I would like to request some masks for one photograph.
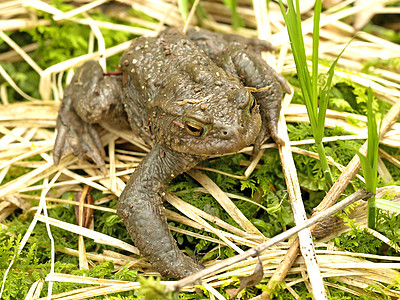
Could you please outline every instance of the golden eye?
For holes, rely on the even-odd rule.
[[[194,136],[201,136],[205,131],[203,127],[199,125],[189,121],[185,121],[185,127],[189,134],[193,135]]]

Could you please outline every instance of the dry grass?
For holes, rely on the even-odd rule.
[[[123,51],[128,47],[129,41],[106,50],[99,28],[105,28],[149,36],[155,35],[166,26],[184,26],[183,22],[175,2],[165,0],[119,1],[157,19],[157,24],[112,11],[106,13],[142,26],[138,27],[120,25],[96,21],[89,17],[88,13],[106,1],[75,1],[77,8],[64,14],[44,1],[34,0],[28,1],[10,0],[0,2],[0,37],[13,48],[11,52],[0,54],[0,61],[15,61],[23,59],[40,75],[39,91],[42,99],[35,99],[23,93],[0,65],[0,72],[4,79],[29,102],[9,104],[4,84],[0,88],[1,103],[0,111],[0,219],[1,223],[17,208],[36,212],[31,229],[39,222],[66,229],[80,237],[84,236],[94,239],[96,243],[112,245],[133,254],[140,253],[133,246],[101,233],[83,227],[47,217],[47,208],[63,203],[85,207],[103,211],[113,211],[103,206],[106,202],[120,195],[125,186],[126,180],[146,153],[119,150],[116,144],[122,140],[127,140],[147,152],[147,145],[125,132],[105,131],[102,136],[103,144],[109,146],[108,172],[105,176],[93,165],[87,162],[79,162],[75,156],[66,156],[57,167],[53,165],[51,155],[54,139],[54,129],[58,107],[63,95],[62,81],[72,79],[70,69],[78,66],[88,59],[99,59],[104,66],[107,57]],[[392,284],[400,265],[399,258],[338,251],[328,242],[319,241],[313,244],[308,231],[304,231],[300,242],[311,253],[316,253],[316,257],[306,261],[299,256],[288,274],[297,274],[296,278],[285,278],[286,288],[297,298],[297,294],[291,287],[300,282],[306,282],[306,286],[312,290],[318,279],[325,284],[358,295],[365,293],[364,289],[371,284],[382,287],[387,284]],[[170,229],[213,242],[218,247],[230,247],[239,254],[244,251],[238,246],[254,247],[265,241],[265,237],[237,208],[231,200],[235,195],[227,195],[206,175],[198,169],[190,171],[190,175],[202,185],[205,191],[211,194],[243,229],[238,229],[218,218],[196,208],[172,194],[167,196],[167,201],[183,214],[167,211],[167,215],[170,220],[216,234],[217,239],[176,228]],[[51,66],[43,71],[28,54],[38,46],[34,44],[21,48],[5,35],[3,31],[16,31],[26,27],[34,27],[49,23],[37,16],[36,12],[26,5],[51,13],[55,21],[69,20],[90,26],[101,50]],[[361,85],[372,87],[376,96],[391,104],[399,103],[400,94],[400,76],[396,73],[376,68],[373,75],[362,73],[363,62],[378,58],[400,58],[400,46],[366,33],[359,31],[339,62],[341,69],[335,74],[348,78]],[[271,65],[284,74],[292,74],[295,70],[281,14],[276,4],[272,2],[269,14],[264,9],[264,1],[254,1],[240,0],[238,10],[247,26],[238,33],[268,39],[280,49],[279,55],[268,54],[266,58]],[[342,21],[346,16],[361,21],[370,12],[386,12],[399,13],[383,6],[394,1],[377,0],[342,10],[344,4],[350,4],[355,1],[339,1],[327,11],[321,19],[321,57],[331,60],[336,57],[355,32],[353,27]],[[52,273],[44,279],[50,282],[61,281],[94,284],[90,287],[52,296],[52,299],[84,299],[139,288],[139,283],[99,279]],[[85,253],[84,240],[80,238],[79,249],[56,249],[52,243],[53,252],[58,251],[79,257],[81,266],[85,268],[99,262],[113,260],[117,270],[126,264],[141,270],[147,275],[156,275],[145,260],[108,251],[103,253]],[[293,146],[314,142],[306,140],[294,143],[282,150],[282,160],[288,168],[285,172],[294,205],[296,219],[299,223],[305,218],[298,181],[291,156],[292,151],[315,157],[315,153],[305,151]],[[212,299],[225,299],[215,288],[227,283],[237,281],[231,277],[251,274],[256,262],[256,258],[244,260],[202,280],[203,285],[210,293]],[[327,111],[326,127],[340,126],[356,135],[341,137],[331,137],[326,140],[347,139],[366,139],[366,127],[358,127],[349,122],[349,117],[365,123],[367,117],[334,111]],[[202,6],[212,15],[213,19],[205,21],[203,25],[215,30],[232,33],[229,10],[219,1],[201,1]],[[271,277],[291,244],[287,242],[276,245],[261,254],[265,277]],[[83,187],[89,186],[104,192],[104,197],[92,205],[59,199],[64,191],[82,191]],[[305,107],[291,104],[289,94],[284,100],[281,134],[286,135],[285,122],[308,122]],[[394,147],[400,147],[400,123],[395,123],[381,140],[382,144]],[[32,170],[9,182],[1,184],[12,166],[22,166]],[[312,14],[305,11],[304,29],[307,51],[311,49]],[[361,203],[352,214],[365,226],[365,209]],[[249,163],[244,177],[249,176],[258,163],[259,157]],[[380,155],[399,167],[400,161],[384,152]],[[386,296],[400,297],[399,291],[386,289]],[[333,277],[347,286],[329,283],[323,279]],[[342,225],[337,225],[338,230],[331,234],[330,239],[347,229]],[[40,154],[42,161],[29,162],[24,159]],[[40,291],[43,281],[32,286],[32,299],[35,291]],[[381,176],[391,176],[381,161]],[[30,207],[30,199],[40,200],[39,207]],[[30,196],[29,191],[40,191],[41,197]],[[388,240],[380,234],[372,232],[378,238],[389,244]],[[181,291],[194,291],[194,286],[187,286]],[[88,176],[78,174],[77,169],[84,169]],[[331,163],[340,169],[345,169],[331,159]],[[391,187],[396,193],[400,193],[400,187]],[[29,237],[29,231],[22,243],[22,248]],[[209,266],[218,262],[213,260],[205,265]],[[84,18],[77,18],[78,13],[83,13]],[[191,19],[191,25],[196,25],[195,19]],[[175,282],[163,282],[169,286]]]

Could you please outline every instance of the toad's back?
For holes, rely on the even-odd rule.
[[[224,75],[224,72],[212,62],[210,58],[183,34],[174,31],[171,35],[171,30],[157,37],[151,38],[138,38],[133,41],[129,48],[121,57],[121,64],[124,77],[124,85],[129,91],[127,94],[128,99],[135,100],[139,95],[140,101],[149,102],[151,106],[153,101],[157,101],[161,98],[165,101],[178,99],[175,97],[185,94],[189,94],[196,90],[196,85],[200,85],[202,89],[207,85],[215,84],[219,76]],[[167,97],[162,94],[167,92]],[[169,85],[173,84],[173,88]]]

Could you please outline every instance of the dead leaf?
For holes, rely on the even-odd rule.
[[[264,274],[263,270],[263,266],[261,261],[259,257],[253,273],[251,275],[244,277],[240,278],[240,284],[239,288],[235,289],[236,288],[228,289],[225,291],[230,295],[230,299],[232,299],[237,296],[238,293],[245,288],[257,285],[262,279]]]
[[[4,197],[4,201],[5,200],[13,204],[23,210],[27,210],[30,208],[30,204],[26,201],[24,200],[20,197],[16,195],[12,195]]]
[[[92,208],[84,207],[83,212],[82,227],[89,228],[90,225],[92,220],[94,211]],[[89,190],[84,199],[84,204],[88,204],[93,205],[94,201],[89,188]],[[75,211],[76,219],[79,220],[79,206],[75,206]],[[82,192],[78,192],[80,193],[77,193],[74,199],[77,202],[79,202],[81,197]]]

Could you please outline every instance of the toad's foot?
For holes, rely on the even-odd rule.
[[[70,152],[82,159],[86,157],[91,158],[104,173],[106,169],[103,158],[105,154],[98,132],[94,127],[94,125],[86,123],[71,109],[66,105],[71,101],[64,101],[57,119],[57,123],[56,128],[58,132],[55,143],[53,156],[55,164],[58,164],[62,156]]]
[[[260,150],[262,145],[267,139],[271,137],[276,143],[277,144],[282,146],[286,143],[278,136],[277,127],[275,123],[273,122],[269,122],[267,123],[263,123],[261,130],[254,143],[253,146],[252,156],[255,157],[258,153]]]
[[[232,47],[229,53],[225,58],[225,63],[224,68],[227,70],[234,70],[244,84],[252,90],[252,94],[256,99],[259,106],[262,120],[262,126],[259,134],[254,144],[254,148],[253,155],[259,152],[262,143],[271,136],[277,144],[284,145],[284,141],[278,136],[277,129],[277,124],[279,119],[281,107],[281,100],[283,96],[283,90],[290,92],[290,88],[284,78],[273,70],[260,56],[251,51],[241,49],[240,47]]]

